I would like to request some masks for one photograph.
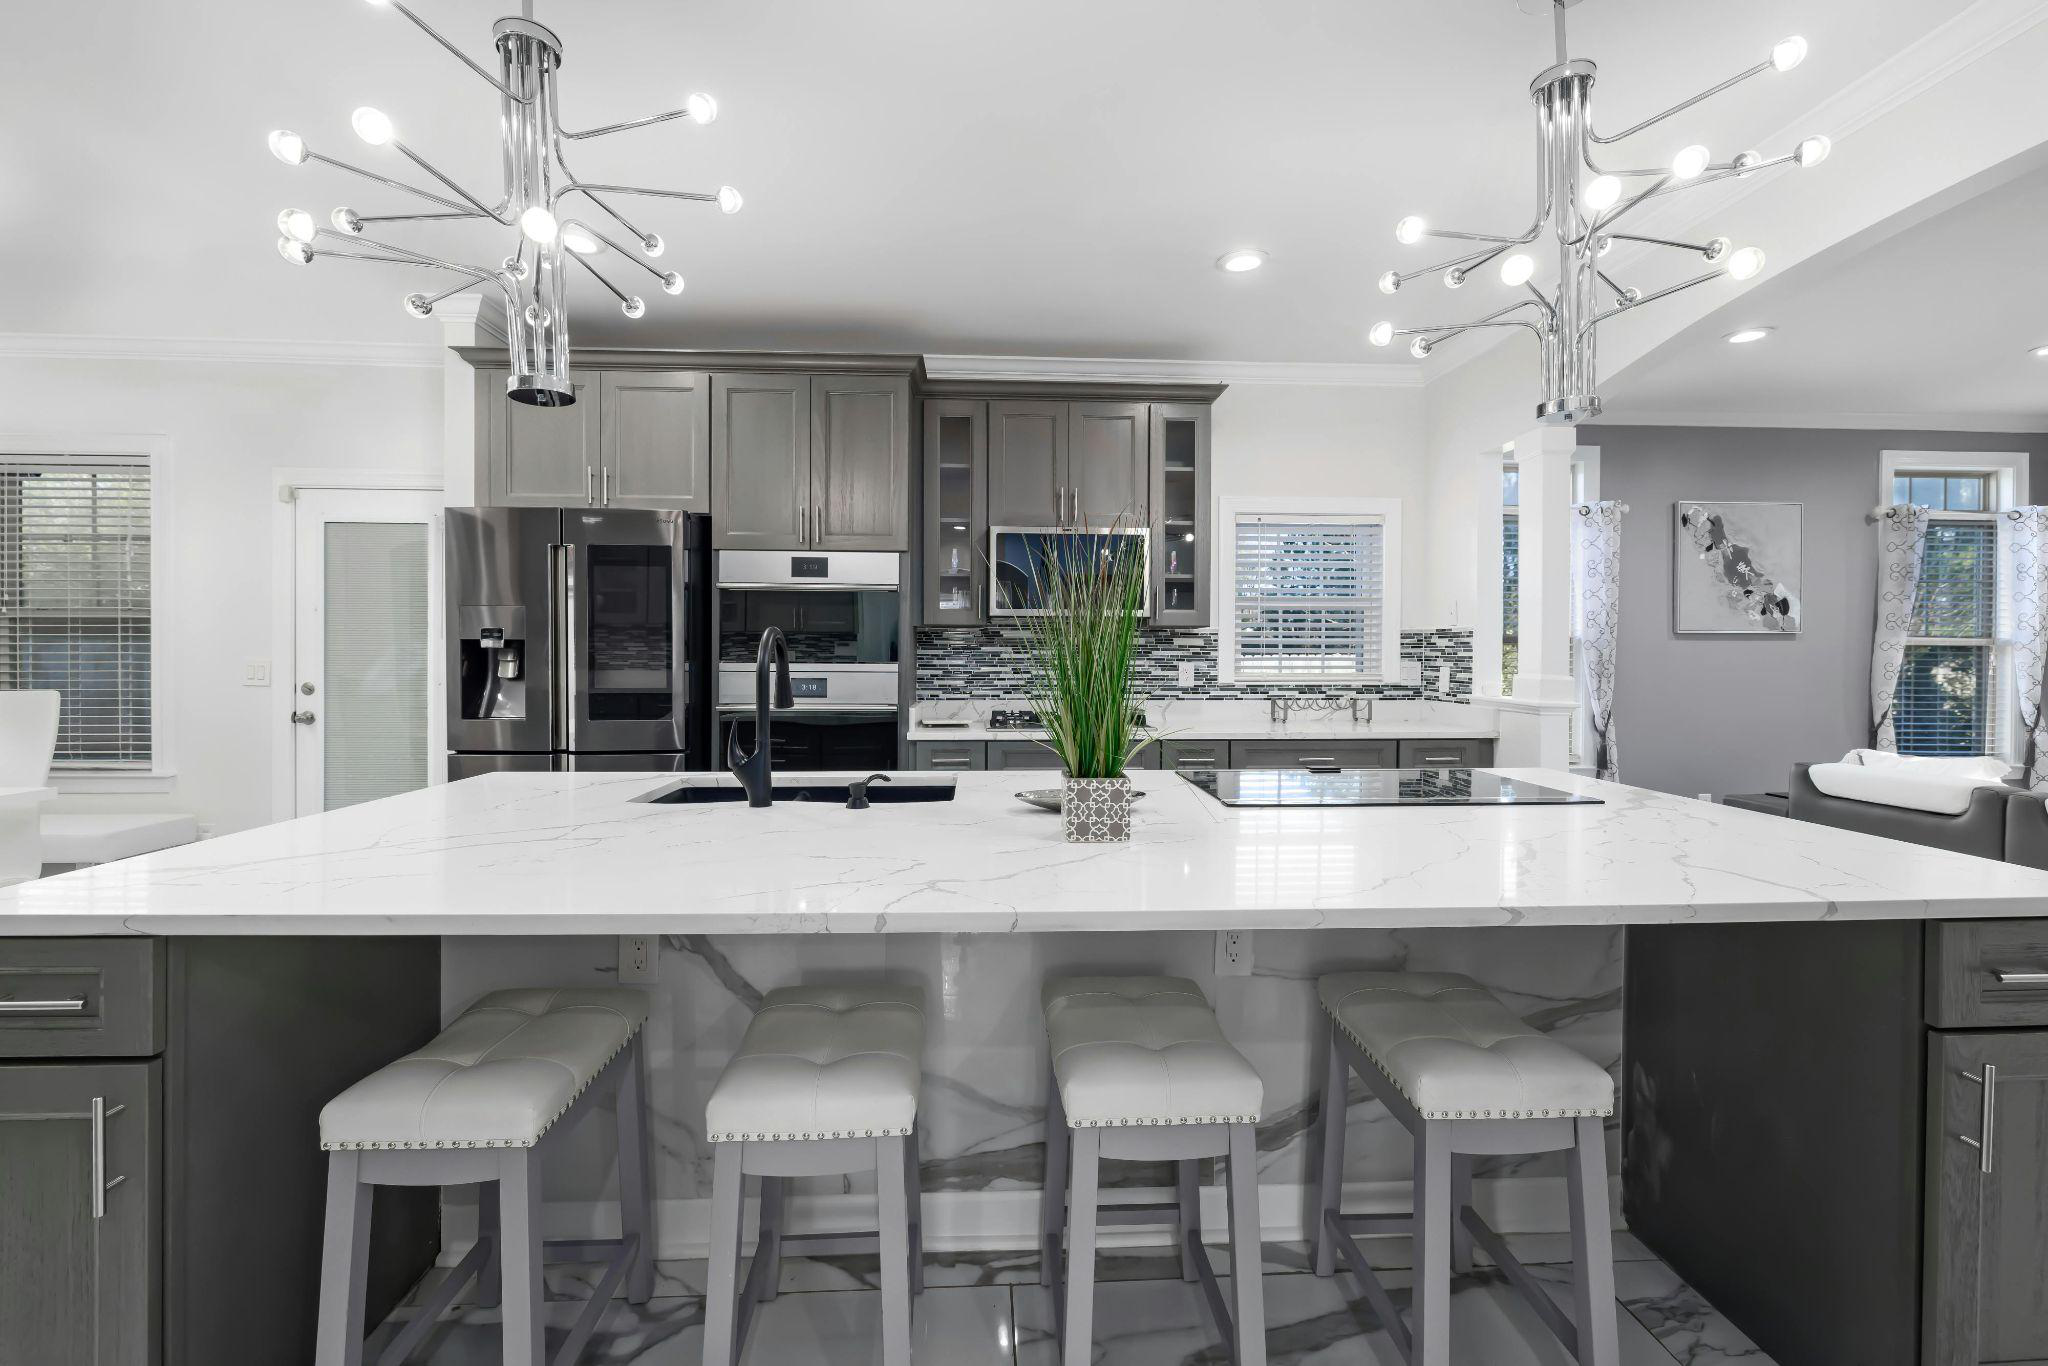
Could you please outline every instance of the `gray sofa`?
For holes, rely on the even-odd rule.
[[[1789,792],[1789,816],[1798,819],[2048,870],[2048,803],[2038,794],[2012,787],[1988,786],[1973,792],[1968,808],[1960,815],[1947,815],[1830,796],[1813,785],[1807,763],[1794,765]]]

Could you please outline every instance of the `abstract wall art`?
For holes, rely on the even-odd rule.
[[[1801,569],[1803,504],[1714,500],[1682,500],[1675,504],[1673,630],[1678,633],[1795,635],[1801,628]]]

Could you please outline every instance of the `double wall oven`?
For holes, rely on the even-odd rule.
[[[776,769],[879,770],[901,768],[904,661],[907,632],[901,588],[902,556],[883,552],[794,553],[785,551],[727,550],[716,554],[718,630],[714,767],[722,764],[730,735],[737,734],[743,751],[753,748],[756,657],[761,636],[771,626],[781,629],[789,651],[795,709],[776,712],[771,737],[771,767]]]

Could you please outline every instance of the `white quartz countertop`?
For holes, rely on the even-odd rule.
[[[0,934],[539,934],[984,932],[1612,924],[1705,921],[2048,916],[2048,873],[1545,770],[1501,771],[1604,798],[1589,806],[1227,809],[1171,773],[1138,772],[1134,839],[1120,846],[1064,843],[1059,819],[1014,799],[1034,776],[1012,772],[960,773],[956,801],[847,810],[837,805],[654,805],[630,800],[676,781],[651,774],[494,774],[1,889]]]
[[[1200,741],[1218,740],[1449,739],[1492,739],[1498,736],[1498,721],[1492,708],[1411,701],[1379,702],[1373,721],[1354,721],[1347,710],[1303,712],[1275,722],[1264,701],[1146,701],[1147,732],[1158,739]],[[906,729],[910,741],[1036,740],[1045,736],[1040,729],[990,728],[986,718],[993,707],[1028,710],[1028,703],[1020,700],[1004,702],[919,702]],[[964,724],[929,725],[936,718],[948,718]]]

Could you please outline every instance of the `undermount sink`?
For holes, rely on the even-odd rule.
[[[869,802],[876,805],[942,802],[954,800],[955,790],[953,784],[878,782],[870,783],[866,790]],[[746,800],[746,791],[737,785],[686,782],[639,799],[654,804],[738,803]],[[821,782],[775,783],[771,796],[775,802],[806,802],[845,805],[850,795],[850,785],[843,783]]]

